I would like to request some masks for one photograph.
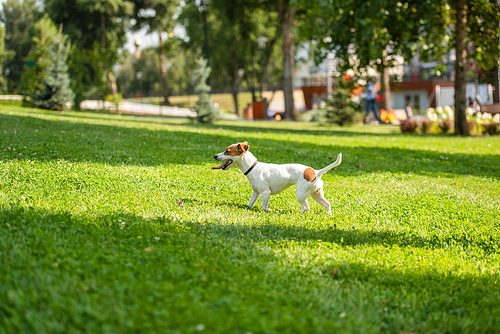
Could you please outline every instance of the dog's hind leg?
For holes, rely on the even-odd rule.
[[[324,193],[322,188],[319,189],[311,193],[311,197],[317,202],[321,205],[326,209],[328,214],[331,214],[331,206],[329,202],[324,198]]]
[[[296,193],[297,199],[301,205],[301,213],[302,213],[309,210],[310,209],[309,205],[307,201],[308,194],[307,192],[299,191],[298,187]]]
[[[252,207],[258,198],[259,198],[260,194],[259,192],[254,189],[252,195],[252,196],[247,205],[249,206],[247,207]]]

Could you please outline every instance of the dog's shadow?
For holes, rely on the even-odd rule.
[[[253,210],[257,209],[255,205],[253,208],[249,208],[247,205],[243,204],[237,204],[229,202],[219,201],[218,202],[208,201],[196,199],[187,198],[183,198],[180,200],[184,203],[189,203],[189,204],[205,206],[207,205],[214,204],[218,206],[227,206],[233,208],[246,209]]]
[[[256,204],[251,208],[244,204],[237,204],[232,202],[222,201],[208,201],[196,199],[186,198],[179,199],[184,203],[203,206],[210,205],[220,206],[224,206],[237,209],[241,209],[250,211],[255,212],[266,212],[261,209],[260,205]],[[294,211],[290,208],[282,208],[278,209],[271,209],[270,213],[289,214]]]

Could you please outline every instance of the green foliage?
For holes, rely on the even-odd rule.
[[[447,120],[442,120],[438,122],[438,125],[442,133],[446,134],[447,133],[453,129],[453,121]]]
[[[150,48],[142,50],[139,60],[132,56],[128,57],[120,67],[117,73],[117,85],[125,97],[135,97],[139,92],[143,96],[149,96],[160,95],[159,73],[160,70],[158,52],[157,48]],[[166,73],[166,77],[169,84],[170,91],[175,92],[180,92],[193,91],[192,78],[192,73],[195,66],[195,59],[192,52],[181,48],[176,43],[167,51],[165,51],[166,61],[170,64],[170,68]]]
[[[34,66],[29,67],[25,65],[24,71],[21,77],[21,85],[23,95],[28,96],[44,89],[43,82],[46,76],[47,69],[51,64],[50,50],[56,43],[57,37],[59,33],[55,24],[46,15],[34,24],[34,35],[32,39],[34,43],[26,58],[27,61],[34,62]]]
[[[119,114],[121,113],[120,108],[120,104],[123,100],[123,96],[120,94],[116,94],[112,95],[108,95],[106,99],[108,101],[115,104],[115,109],[117,114]]]
[[[500,37],[500,28],[498,23],[500,20],[500,11],[497,3],[484,0],[472,0],[468,2],[467,13],[467,39],[472,45],[468,53],[469,56],[478,62],[478,67],[484,71],[497,67],[498,63],[498,41]]]
[[[166,105],[170,104],[169,98],[172,87],[167,77],[168,68],[164,53],[173,45],[171,37],[174,29],[176,13],[179,7],[179,0],[134,0],[135,5],[134,16],[136,23],[133,28],[136,30],[147,28],[148,33],[154,32],[158,34],[159,38],[158,54],[160,66],[160,85],[161,95],[163,99],[162,103]],[[170,43],[165,43],[165,36],[169,36],[168,41]],[[146,14],[149,12],[154,12],[154,15]]]
[[[88,50],[88,59],[92,65],[93,73],[93,85],[95,88],[97,96],[100,100],[105,100],[105,97],[109,94],[110,90],[110,83],[107,78],[107,73],[109,69],[109,65],[102,61],[106,59],[106,49],[102,49],[97,41],[93,44],[93,49]]]
[[[176,120],[90,113],[65,113],[0,106],[0,306],[0,326],[2,333],[163,333],[167,332],[196,333],[496,333],[500,331],[500,238],[498,210],[500,203],[500,137],[401,136],[394,126],[321,127],[309,123],[269,122],[222,122],[216,125],[194,124]],[[302,163],[320,169],[340,152],[345,156],[341,165],[323,176],[326,198],[333,204],[331,217],[313,200],[310,211],[301,215],[293,187],[270,199],[271,212],[245,208],[252,191],[240,170],[212,171],[213,155],[240,140],[247,140],[259,161],[274,163]]]
[[[336,124],[341,126],[354,124],[357,114],[360,110],[360,104],[352,100],[352,91],[354,87],[354,81],[349,78],[340,78],[336,81],[338,82],[332,93],[332,98],[327,101],[324,115],[328,123]]]
[[[42,16],[42,12],[38,5],[36,0],[7,0],[2,3],[1,20],[5,27],[5,48],[10,54],[3,64],[8,87],[7,90],[10,93],[22,93],[24,89],[21,84],[21,77],[25,68],[25,62],[29,60],[33,61],[37,59],[28,59],[28,54],[34,45],[33,37],[38,35],[35,31],[34,25]]]
[[[143,96],[156,96],[160,95],[159,78],[159,70],[160,70],[158,54],[156,48],[150,48],[142,50],[141,55],[138,59],[133,56],[127,57],[124,63],[120,65],[117,74],[117,85],[125,97],[134,97],[139,93]]]
[[[433,122],[429,120],[423,120],[420,125],[421,131],[423,134],[427,134],[431,132],[433,127],[434,122]]]
[[[77,55],[71,57],[71,65],[80,66],[85,63],[84,67],[87,71],[90,64],[92,69],[90,78],[80,77],[77,69],[69,68],[77,93],[77,104],[84,96],[94,93],[103,101],[110,92],[110,81],[114,79],[112,69],[123,57],[122,48],[126,42],[125,30],[130,24],[130,18],[133,13],[134,4],[130,1],[124,0],[87,0],[81,1],[45,0],[45,9],[53,21],[63,25],[63,30],[80,51],[81,60]]]
[[[73,106],[74,110],[80,110],[80,106],[81,102],[90,97],[94,97],[95,87],[93,84],[93,76],[95,73],[93,67],[91,53],[87,50],[82,50],[76,45],[72,43],[68,57],[68,72],[71,80],[71,88],[74,93]]]
[[[45,0],[45,9],[52,20],[58,24],[62,23],[64,31],[71,39],[71,40],[83,50],[92,50],[96,41],[102,48],[107,50],[110,53],[102,55],[104,63],[111,63],[113,66],[119,58],[119,49],[126,41],[125,30],[129,25],[129,18],[133,13],[134,4],[130,1],[122,0],[89,0],[77,1],[55,0]]]
[[[421,56],[425,59],[432,55],[440,59],[448,47],[445,37],[449,21],[449,9],[445,0],[425,1],[396,2],[387,1],[369,2],[358,0],[349,1],[323,1],[307,7],[306,19],[301,23],[299,29],[302,35],[317,40],[315,52],[318,60],[326,56],[325,51],[334,51],[337,58],[341,60],[339,64],[343,70],[354,69],[356,74],[364,74],[364,69],[370,65],[381,69],[385,66],[390,66],[397,60],[395,56],[403,55],[407,59],[411,59],[417,45],[421,45],[420,52]],[[380,63],[384,52],[387,52],[386,64]],[[356,54],[356,61],[351,57]]]
[[[199,98],[194,107],[193,108],[197,114],[196,120],[201,123],[212,123],[219,118],[219,110],[215,108],[209,94],[212,88],[207,84],[207,80],[210,75],[211,68],[207,66],[207,59],[200,58],[196,61],[197,67],[193,73],[195,84],[194,88]]]
[[[483,124],[484,132],[485,134],[492,135],[496,135],[500,134],[500,127],[498,123],[486,123],[488,124]]]
[[[26,68],[25,72],[22,77],[22,82],[25,94],[30,96],[33,105],[42,109],[62,110],[66,109],[66,104],[73,100],[74,95],[70,87],[70,82],[67,63],[70,47],[67,36],[58,31],[55,25],[46,15],[44,17],[34,25],[39,36],[34,37],[35,45],[28,55],[28,58],[36,59],[35,66]]]
[[[8,61],[13,58],[13,51],[5,49],[5,27],[0,27],[0,93],[4,94],[7,90],[7,81],[5,75],[4,77],[3,65]]]
[[[134,29],[138,30],[146,28],[149,33],[166,31],[164,32],[169,32],[173,31],[175,22],[174,18],[179,6],[179,0],[133,0],[131,1],[134,5],[134,18],[136,22]],[[148,11],[154,11],[154,15],[149,14]]]
[[[210,77],[210,83],[212,87],[220,89],[230,89],[237,92],[240,86],[260,91],[282,86],[283,66],[283,54],[279,47],[282,43],[279,16],[271,7],[265,9],[263,3],[252,1],[215,0],[217,1],[205,1],[207,8],[206,12],[208,45],[209,56],[212,73],[217,74]],[[179,19],[189,37],[184,47],[205,54],[205,40],[203,18],[203,12],[199,6],[199,1],[187,0]],[[260,49],[257,42],[258,36],[267,38],[264,48]],[[238,69],[244,69],[244,75],[241,79],[238,74]]]
[[[348,90],[337,88],[333,90],[332,98],[327,101],[327,105],[325,111],[325,117],[328,123],[337,124],[341,126],[353,124],[356,116],[356,109],[352,105],[352,99]]]

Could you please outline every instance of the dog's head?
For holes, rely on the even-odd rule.
[[[232,163],[239,161],[246,152],[248,151],[249,147],[248,143],[246,141],[242,143],[237,143],[229,146],[224,152],[217,154],[213,157],[218,161],[224,161],[224,163],[217,167],[212,167],[212,169],[218,169],[227,170],[234,165]]]

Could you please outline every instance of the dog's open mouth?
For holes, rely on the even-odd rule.
[[[221,169],[225,170],[231,165],[233,161],[231,160],[226,160],[224,163],[217,167],[212,167],[212,169]]]

